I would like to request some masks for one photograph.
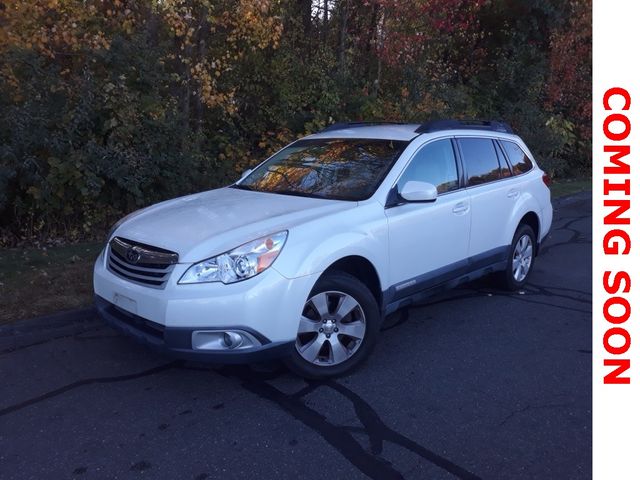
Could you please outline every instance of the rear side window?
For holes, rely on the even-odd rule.
[[[421,148],[414,156],[398,183],[398,188],[401,189],[407,181],[419,181],[431,183],[436,187],[439,194],[440,194],[459,188],[458,174],[455,157],[452,145],[451,140],[447,139],[432,142]]]
[[[512,175],[511,171],[508,165],[507,161],[503,152],[499,145],[494,141],[494,146],[496,150],[498,156],[502,177],[508,177]]]
[[[505,141],[500,141],[500,142],[506,153],[513,170],[514,175],[517,175],[525,173],[529,171],[533,168],[533,163],[519,146],[513,142]]]
[[[470,186],[478,185],[500,179],[501,177],[501,171],[495,148],[491,139],[477,138],[462,138],[458,140],[467,174],[468,184]]]

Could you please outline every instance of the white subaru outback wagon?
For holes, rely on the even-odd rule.
[[[520,288],[530,275],[539,246],[551,227],[552,211],[547,179],[522,140],[503,122],[436,121],[423,124],[337,124],[286,146],[230,186],[163,202],[132,213],[114,225],[105,248],[95,263],[94,286],[98,311],[108,323],[148,345],[181,358],[238,364],[282,356],[294,371],[309,378],[342,374],[361,362],[372,351],[384,317],[433,293],[493,272],[510,289]]]

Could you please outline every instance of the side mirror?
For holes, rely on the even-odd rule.
[[[252,171],[251,169],[246,169],[242,174],[242,175],[238,181],[240,181],[247,177]]]
[[[407,202],[432,202],[436,200],[438,195],[437,189],[433,184],[425,182],[415,181],[407,181],[399,192],[400,197]]]

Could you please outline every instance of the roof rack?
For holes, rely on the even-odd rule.
[[[513,131],[510,125],[506,123],[497,121],[469,120],[437,120],[424,123],[414,131],[417,133],[430,133],[443,130],[474,129],[475,130],[487,130],[512,134]]]
[[[357,122],[345,122],[335,123],[328,126],[324,128],[321,132],[325,132],[344,129],[349,128],[354,128],[371,126],[382,125],[401,125],[406,124],[405,122],[385,121],[361,121]]]

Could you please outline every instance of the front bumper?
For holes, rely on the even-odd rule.
[[[193,361],[230,364],[231,363],[246,363],[259,362],[290,355],[293,351],[294,342],[272,342],[261,334],[246,328],[240,329],[249,333],[261,342],[260,346],[245,349],[220,351],[196,350],[192,349],[192,336],[194,332],[202,328],[168,327],[145,319],[120,308],[95,294],[95,302],[98,313],[107,323],[116,329],[157,352],[181,359]],[[238,330],[238,327],[215,327],[220,330],[229,329]]]
[[[155,349],[184,359],[225,363],[246,363],[289,354],[292,350],[304,304],[319,274],[290,279],[283,276],[272,267],[251,279],[227,285],[220,283],[179,285],[178,280],[190,265],[176,264],[164,288],[160,289],[134,283],[114,274],[107,267],[104,251],[96,261],[93,277],[97,308],[103,318],[120,331]],[[231,330],[249,337],[252,341],[241,344],[242,348],[221,348],[220,340],[211,342],[207,336],[219,334]]]

